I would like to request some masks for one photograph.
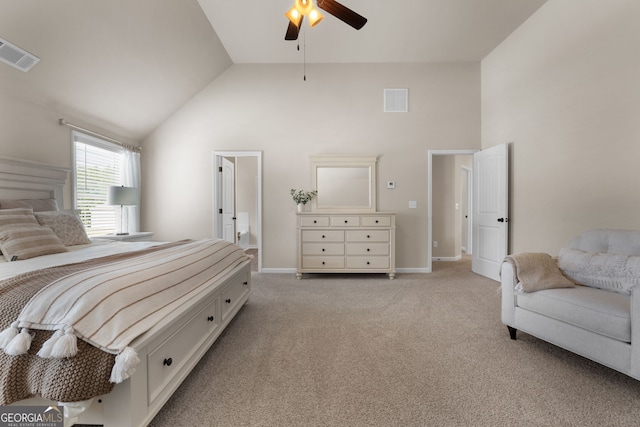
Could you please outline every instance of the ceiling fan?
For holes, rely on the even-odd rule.
[[[289,19],[289,23],[284,40],[297,40],[300,28],[302,24],[304,16],[308,16],[310,28],[319,23],[324,17],[313,5],[313,0],[294,0],[294,6],[285,15]],[[367,19],[357,13],[334,0],[317,0],[317,6],[321,9],[346,23],[357,30],[361,29],[366,24]]]

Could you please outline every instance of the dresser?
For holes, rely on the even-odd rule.
[[[302,213],[297,214],[298,241],[297,246],[297,278],[301,279],[303,273],[387,273],[390,279],[395,278],[395,214],[379,212],[365,213]]]

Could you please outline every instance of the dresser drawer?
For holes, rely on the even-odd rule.
[[[356,227],[360,226],[360,216],[331,216],[331,226],[336,227]]]
[[[363,256],[348,256],[347,259],[347,269],[389,269],[390,261],[389,257],[377,256],[369,256],[371,257]]]
[[[302,250],[303,255],[344,255],[344,243],[304,243]]]
[[[389,255],[389,243],[347,243],[347,255]]]
[[[182,326],[166,335],[161,336],[158,340],[158,345],[147,355],[148,404],[152,403],[187,362],[191,359],[192,355],[213,332],[221,326],[218,311],[218,298],[214,298],[206,303],[193,317],[185,322]],[[152,343],[149,348],[154,348]]]
[[[229,315],[233,313],[235,309],[242,300],[242,299],[250,290],[249,279],[246,277],[240,277],[231,285],[223,291],[221,299],[222,315],[222,320],[225,321]]]
[[[365,216],[361,218],[361,226],[366,227],[391,227],[391,217],[387,216]]]
[[[345,266],[344,257],[320,256],[302,256],[302,269],[343,269]]]
[[[302,230],[302,242],[319,242],[323,241],[336,242],[344,242],[344,231],[340,230]]]
[[[348,230],[346,237],[347,242],[361,242],[365,241],[382,242],[388,242],[390,237],[389,230]]]
[[[330,223],[328,216],[300,216],[300,225],[304,227],[328,227]]]

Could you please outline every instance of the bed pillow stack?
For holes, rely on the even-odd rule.
[[[58,253],[67,251],[65,246],[51,228],[41,226],[34,215],[33,210],[29,208],[16,208],[14,209],[4,209],[0,210],[0,250],[7,261],[23,260],[43,255]]]
[[[35,212],[34,215],[39,224],[43,226],[48,227],[55,233],[65,246],[69,246],[92,243],[87,235],[83,225],[77,213],[71,210],[60,211]]]

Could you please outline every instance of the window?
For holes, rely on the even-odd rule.
[[[74,131],[72,135],[74,144],[74,192],[75,208],[80,210],[80,216],[88,235],[92,236],[116,232],[118,210],[116,206],[107,205],[107,191],[110,186],[124,185],[123,178],[123,168],[125,152],[123,147],[91,136]]]

